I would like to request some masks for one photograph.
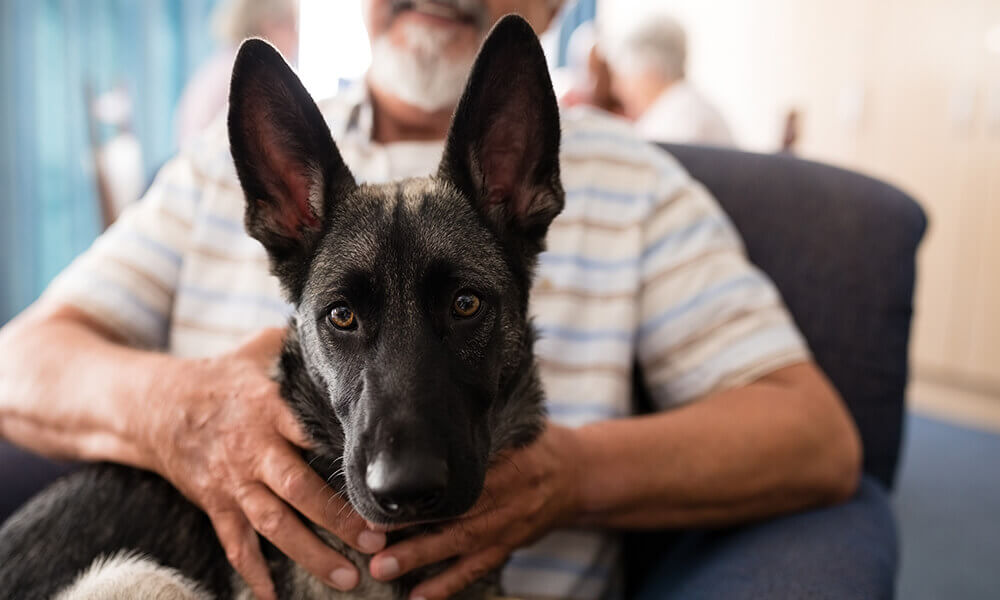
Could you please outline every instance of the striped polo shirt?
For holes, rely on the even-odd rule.
[[[808,359],[808,351],[772,283],[747,260],[739,235],[711,195],[663,151],[636,138],[626,123],[581,107],[563,114],[561,166],[567,204],[550,228],[532,294],[532,312],[539,336],[535,347],[551,420],[571,427],[629,415],[632,410],[631,367],[638,359],[655,405],[667,409],[752,380],[781,367]],[[265,249],[243,231],[244,201],[229,152],[224,119],[220,118],[194,147],[165,165],[146,194],[51,284],[46,296],[75,306],[137,347],[154,348],[189,358],[231,351],[258,328],[283,325],[292,311],[269,272]],[[592,530],[559,530],[513,555],[502,576],[506,592],[514,597],[607,598],[616,586],[619,552],[616,535]],[[371,141],[372,108],[362,87],[319,104],[344,158],[358,181],[378,182],[435,172],[443,143],[377,144]]]

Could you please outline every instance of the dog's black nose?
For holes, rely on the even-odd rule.
[[[418,454],[392,458],[382,451],[367,466],[365,481],[375,500],[386,513],[393,516],[419,517],[420,513],[432,510],[443,497],[448,481],[448,467],[446,461],[436,457]]]

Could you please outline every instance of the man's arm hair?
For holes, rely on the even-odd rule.
[[[175,359],[163,354],[126,347],[115,334],[72,306],[43,299],[0,329],[0,436],[16,444],[48,456],[81,460],[108,460],[148,468],[148,458],[141,449],[134,415],[149,397],[153,383],[165,383],[158,375]]]
[[[656,414],[593,424],[578,429],[580,453],[582,525],[632,529],[721,526],[754,520],[796,510],[845,500],[853,495],[859,483],[862,451],[858,432],[839,395],[814,363],[802,363],[777,370],[744,386],[717,393],[684,406]]]

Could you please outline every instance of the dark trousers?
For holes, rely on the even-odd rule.
[[[758,599],[783,600],[787,599],[876,600],[893,598],[898,564],[897,532],[886,492],[874,479],[865,477],[856,496],[845,504],[777,518],[761,523],[711,532],[687,532],[661,537],[660,554],[646,572],[633,595],[639,600],[659,600],[671,598],[693,600],[725,598],[729,600]]]

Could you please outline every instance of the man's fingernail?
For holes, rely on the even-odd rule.
[[[343,591],[349,590],[355,587],[358,582],[358,574],[354,569],[342,568],[335,569],[331,575],[331,580],[335,587]]]
[[[387,557],[378,561],[375,569],[377,576],[381,579],[390,579],[396,577],[400,571],[398,560],[394,557]]]
[[[373,554],[381,550],[385,547],[387,541],[385,534],[368,530],[364,530],[358,537],[358,546],[360,550],[366,553]]]

